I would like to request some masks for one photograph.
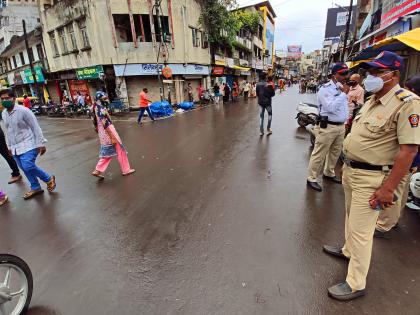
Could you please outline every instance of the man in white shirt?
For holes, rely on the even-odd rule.
[[[14,158],[18,166],[24,173],[31,185],[31,190],[22,197],[26,200],[44,192],[39,183],[38,178],[47,184],[48,191],[51,192],[56,188],[55,176],[51,176],[35,164],[38,154],[43,155],[46,151],[45,145],[46,141],[40,128],[35,116],[32,111],[20,105],[15,104],[16,100],[13,91],[9,90],[0,91],[0,95],[3,108],[2,116],[5,126],[6,140],[9,152]]]
[[[348,103],[347,94],[349,90],[349,86],[343,84],[346,80],[349,73],[349,69],[345,63],[337,63],[332,68],[332,77],[330,81],[322,86],[319,91],[317,96],[320,116],[319,123],[314,129],[316,137],[314,148],[310,160],[308,170],[307,186],[310,188],[320,192],[322,188],[318,183],[318,177],[325,161],[323,173],[323,178],[332,182],[341,184],[341,179],[337,178],[334,170],[342,149],[342,145],[345,137],[345,123],[348,118]]]

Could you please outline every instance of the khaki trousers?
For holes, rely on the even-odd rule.
[[[376,226],[376,230],[383,232],[387,232],[391,230],[398,222],[399,218],[400,218],[402,209],[404,208],[407,201],[409,189],[409,181],[410,175],[406,175],[398,186],[396,191],[396,195],[401,197],[393,206],[388,208],[384,211],[380,211],[379,217]]]
[[[308,181],[312,182],[316,182],[325,160],[324,175],[332,177],[336,175],[334,170],[342,149],[342,147],[345,135],[345,126],[343,125],[337,126],[328,124],[328,127],[324,129],[319,127],[319,125],[314,127],[314,132],[316,139],[314,148],[310,160],[308,168]]]
[[[342,250],[344,254],[350,259],[346,281],[353,290],[361,290],[365,288],[366,284],[366,279],[370,265],[373,240],[373,236],[378,218],[381,212],[387,212],[389,209],[378,211],[372,209],[369,204],[369,200],[372,195],[383,183],[387,175],[385,172],[371,171],[351,168],[345,165],[343,168],[343,186],[345,194],[345,206],[346,210],[345,225],[345,244]],[[402,199],[401,190],[397,189],[396,194],[398,197],[397,205],[401,206]]]

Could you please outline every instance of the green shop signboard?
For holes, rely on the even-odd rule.
[[[24,75],[22,77],[23,83],[26,84],[32,84],[34,83],[34,79],[32,74],[31,69],[25,69],[23,72]],[[42,83],[45,82],[45,79],[42,72],[42,68],[38,67],[35,67],[34,69],[36,77],[36,79],[38,83]]]
[[[76,70],[77,79],[81,80],[90,79],[98,79],[103,72],[103,67],[100,65],[97,66],[81,68]]]

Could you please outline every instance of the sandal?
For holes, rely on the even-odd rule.
[[[1,206],[8,202],[8,196],[6,195],[4,195],[2,199],[0,201],[0,206]]]
[[[32,198],[36,196],[37,195],[44,193],[44,190],[40,188],[41,189],[33,190],[32,190],[24,194],[23,199],[27,200]]]
[[[100,179],[101,180],[103,180],[105,178],[100,171],[94,170],[96,171],[94,171],[90,174]]]
[[[56,176],[52,175],[50,180],[47,184],[47,188],[48,192],[52,192],[54,191],[56,187],[56,182],[55,177]]]
[[[133,169],[131,169],[127,172],[121,174],[124,176],[126,176],[131,174],[135,172],[137,170]]]

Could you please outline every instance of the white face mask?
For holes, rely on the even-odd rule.
[[[392,79],[385,81],[381,80],[383,79],[381,78],[389,73],[386,73],[380,76],[374,76],[368,73],[367,77],[364,81],[364,86],[367,92],[376,93],[383,89],[384,84],[392,80]]]

